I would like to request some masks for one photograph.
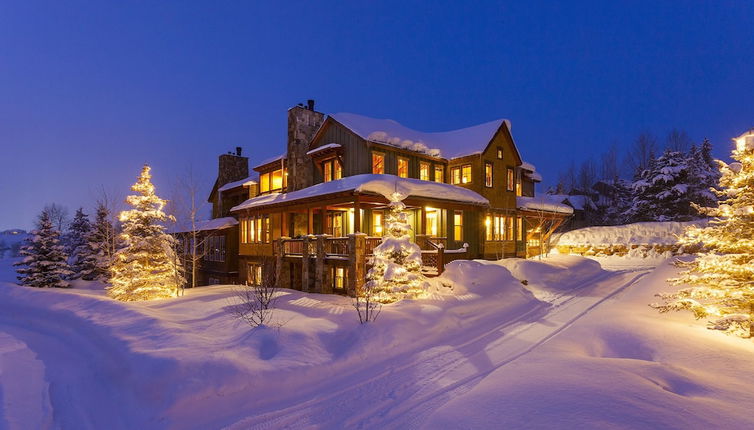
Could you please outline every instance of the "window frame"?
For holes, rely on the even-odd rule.
[[[463,216],[463,210],[454,210],[453,216],[454,240],[457,241],[463,241],[463,227],[464,223]]]
[[[451,168],[451,184],[452,184],[456,185],[461,184],[461,168],[460,166],[456,166]]]
[[[502,160],[504,157],[504,151],[502,147],[498,146],[497,149],[497,159],[498,159]]]
[[[396,156],[396,175],[402,178],[408,178],[410,175],[410,162],[409,158],[400,156]],[[405,175],[401,175],[401,166],[402,162],[404,163],[405,171]]]
[[[515,189],[515,182],[514,169],[510,167],[507,167],[506,174],[506,190],[509,191],[514,191]]]
[[[431,165],[432,164],[426,161],[420,161],[419,164],[419,179],[422,180],[426,181],[430,181]]]
[[[485,187],[492,188],[494,184],[493,179],[494,181],[494,164],[488,161],[484,161],[484,173]]]
[[[444,183],[445,179],[444,174],[444,167],[443,165],[435,164],[434,167],[433,171],[434,175],[434,182],[443,183]],[[438,171],[439,173],[439,179],[438,176]]]
[[[473,180],[472,177],[472,165],[470,164],[465,164],[461,166],[461,184],[471,184]]]

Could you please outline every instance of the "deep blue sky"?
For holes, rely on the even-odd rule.
[[[554,180],[564,164],[598,154],[613,141],[626,146],[644,129],[662,138],[673,127],[685,129],[695,141],[709,136],[719,157],[730,150],[730,138],[754,126],[754,2],[583,2],[559,5],[552,2],[331,2],[96,2],[20,0],[0,3],[0,228],[28,228],[45,203],[59,202],[73,209],[81,205],[90,210],[101,186],[122,198],[145,161],[153,165],[158,192],[167,197],[175,177],[192,164],[210,188],[215,174],[218,154],[243,145],[253,164],[285,150],[286,108],[312,97],[322,112],[351,112],[393,119],[418,130],[437,131],[459,128],[503,117],[511,120],[513,135],[525,158],[538,166],[548,183]]]

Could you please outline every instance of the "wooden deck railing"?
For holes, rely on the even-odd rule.
[[[341,256],[345,256],[349,255],[349,239],[346,237],[326,237],[325,240],[325,253],[327,256],[334,255]]]

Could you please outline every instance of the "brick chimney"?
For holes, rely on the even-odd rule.
[[[296,191],[313,185],[313,165],[310,156],[306,154],[309,150],[309,144],[324,120],[324,114],[314,110],[314,100],[308,100],[306,107],[300,105],[292,107],[288,112],[288,132],[287,155],[288,177],[288,191]]]

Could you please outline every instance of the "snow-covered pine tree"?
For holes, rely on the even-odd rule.
[[[736,147],[732,153],[733,163],[726,165],[721,162],[722,175],[718,194],[721,198],[719,207],[702,209],[705,214],[717,217],[706,228],[690,227],[680,242],[686,245],[701,245],[702,249],[694,261],[678,263],[685,269],[678,278],[669,280],[675,284],[688,286],[672,294],[657,294],[664,302],[650,305],[661,312],[691,310],[697,319],[710,318],[709,328],[730,331],[742,336],[754,337],[754,128],[735,139]]]
[[[94,252],[89,241],[91,234],[92,227],[88,217],[84,212],[83,208],[79,208],[76,212],[69,226],[69,231],[67,235],[67,243],[70,267],[73,273],[71,279],[75,279],[82,278],[86,280],[92,280],[96,265],[93,256]]]
[[[95,220],[92,226],[88,240],[89,245],[93,253],[86,257],[88,266],[90,264],[92,268],[92,272],[83,278],[86,280],[100,280],[104,281],[108,278],[115,251],[115,244],[116,234],[115,229],[110,220],[110,211],[101,201],[97,207]]]
[[[60,232],[54,228],[49,213],[45,210],[40,214],[37,229],[31,232],[31,236],[27,239],[20,252],[24,259],[14,265],[17,266],[18,279],[23,285],[40,288],[48,287],[67,288],[71,286],[65,279],[71,275],[63,245],[60,244]]]
[[[660,157],[651,161],[647,169],[643,170],[632,186],[634,197],[631,207],[628,212],[629,219],[634,222],[641,221],[679,221],[693,219],[693,210],[690,203],[688,191],[689,171],[688,159],[683,153],[667,150]]]
[[[421,272],[422,260],[420,247],[410,240],[411,227],[408,221],[408,216],[402,196],[398,193],[394,193],[389,204],[389,211],[385,218],[386,226],[385,233],[380,244],[375,247],[371,268],[367,274],[365,289],[371,292],[376,300],[381,303],[389,303],[404,298],[411,298],[420,297],[426,290],[426,280]]]
[[[145,164],[137,181],[131,188],[137,194],[128,196],[126,201],[133,209],[121,212],[119,218],[122,223],[122,232],[120,237],[124,246],[116,252],[111,268],[110,286],[107,293],[112,297],[124,301],[147,300],[174,297],[180,284],[176,282],[177,278],[176,273],[183,271],[181,266],[172,255],[174,238],[165,232],[165,226],[160,224],[172,218],[163,211],[166,201],[157,196],[151,180],[150,167]]]
[[[717,204],[718,198],[713,189],[717,188],[721,176],[719,167],[711,155],[711,145],[708,139],[705,139],[699,148],[695,145],[692,146],[688,156],[689,172],[689,198],[691,202],[702,207],[712,207]]]

